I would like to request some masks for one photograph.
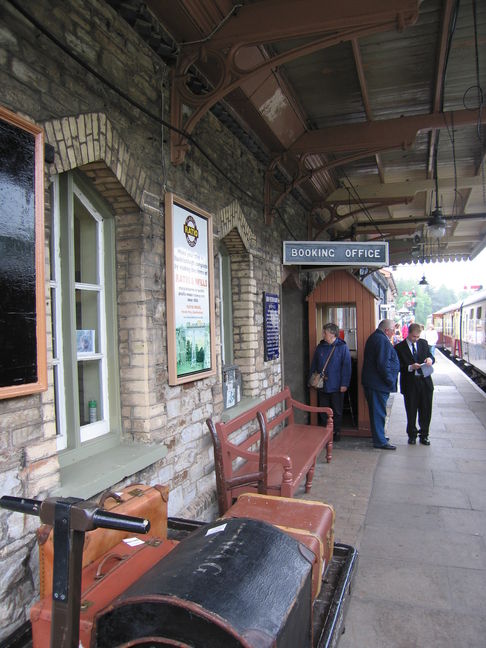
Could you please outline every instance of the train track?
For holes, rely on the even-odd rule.
[[[486,373],[474,365],[461,358],[450,353],[448,349],[442,347],[438,347],[445,357],[449,359],[469,377],[482,391],[486,393]]]

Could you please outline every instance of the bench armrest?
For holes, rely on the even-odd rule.
[[[324,413],[328,414],[331,418],[333,415],[332,409],[328,407],[311,406],[300,402],[293,399],[290,399],[291,406],[295,407],[298,409],[305,411],[319,413]]]
[[[268,464],[273,463],[278,463],[292,471],[292,460],[289,455],[277,454],[268,454]]]
[[[229,451],[234,458],[238,457],[245,459],[249,461],[254,461],[259,459],[260,454],[259,450],[253,451],[245,450],[234,444],[226,440],[225,446],[225,450]]]

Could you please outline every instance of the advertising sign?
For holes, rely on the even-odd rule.
[[[213,265],[211,216],[186,202],[169,194],[166,203],[167,300],[169,368],[169,384],[177,384],[202,378],[215,373],[214,341]]]

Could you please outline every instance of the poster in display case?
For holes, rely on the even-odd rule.
[[[169,192],[166,197],[166,257],[167,279],[167,316],[169,384],[175,385],[204,378],[215,373],[216,369],[215,356],[215,328],[213,262],[212,221],[211,215]]]

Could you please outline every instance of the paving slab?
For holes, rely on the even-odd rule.
[[[479,460],[468,458],[464,459],[459,459],[455,460],[457,467],[458,471],[462,472],[473,473],[477,473],[481,474],[486,475],[486,460]],[[474,451],[471,454],[475,455],[476,453],[475,449],[471,449]]]
[[[438,529],[419,529],[403,526],[393,527],[384,523],[375,527],[370,527],[366,519],[363,535],[360,546],[360,558],[371,556],[378,559],[382,556],[399,562],[412,560],[416,565],[435,565],[465,567],[484,571],[486,577],[486,549],[482,537],[451,531],[445,536],[443,531]]]
[[[394,560],[370,557],[360,567],[360,577],[357,581],[353,594],[366,599],[372,599],[410,605],[417,605],[440,610],[451,610],[453,605],[453,598],[451,592],[448,567],[418,564],[405,561],[398,563]],[[463,572],[468,570],[457,570]]]
[[[433,474],[433,469],[400,466],[398,467],[390,464],[381,468],[379,473],[375,474],[374,482],[374,486],[379,489],[388,487],[390,483],[399,484],[407,484],[419,486],[425,486],[432,487],[434,484]]]
[[[472,508],[470,501],[467,495],[457,488],[433,486],[435,487],[428,487],[415,484],[411,484],[405,487],[401,484],[389,483],[385,489],[374,484],[372,494],[374,498],[398,504],[401,503],[414,503],[418,505],[429,504],[437,506],[444,506],[458,508]]]
[[[433,377],[436,386],[429,447],[408,445],[403,397],[397,393],[390,398],[387,432],[398,451],[388,452],[372,449],[370,439],[349,440],[335,447],[335,464],[319,464],[316,491],[310,494],[317,498],[326,491],[333,500],[339,534],[359,549],[359,561],[339,648],[482,648],[486,643],[486,397],[453,363],[438,353]]]
[[[445,507],[441,507],[439,510],[440,528],[443,528],[445,532],[453,532],[459,529],[464,533],[482,537],[483,541],[486,545],[486,511],[457,509]],[[485,593],[485,601],[486,599],[486,591]],[[486,580],[485,585],[486,588]]]
[[[486,619],[481,615],[452,613],[448,610],[434,610],[427,606],[399,604],[356,596],[352,596],[350,609],[347,616],[345,630],[339,642],[339,648],[483,648],[486,629]],[[350,611],[353,617],[353,623],[349,622]]]
[[[366,523],[374,527],[385,525],[398,529],[403,528],[413,528],[418,532],[422,530],[427,530],[431,528],[442,528],[441,508],[437,506],[412,503],[406,503],[386,502],[372,498],[369,504],[366,515]]]

